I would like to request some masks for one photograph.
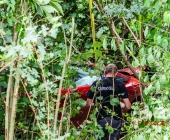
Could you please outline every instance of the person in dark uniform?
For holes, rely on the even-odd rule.
[[[109,64],[105,67],[104,72],[104,77],[100,82],[96,81],[92,84],[90,89],[87,94],[87,106],[89,106],[93,105],[98,108],[98,112],[96,115],[98,124],[101,126],[105,134],[102,140],[118,140],[120,136],[120,132],[122,124],[122,109],[128,110],[131,108],[131,104],[128,97],[128,93],[126,88],[122,82],[116,79],[115,78],[117,72],[117,68],[115,64]],[[114,130],[114,132],[110,134],[106,129],[106,125],[110,125]],[[122,99],[123,103],[120,103],[119,101],[120,97]]]

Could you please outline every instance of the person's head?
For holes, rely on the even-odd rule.
[[[114,64],[109,64],[105,67],[104,72],[104,74],[105,76],[109,74],[113,76],[114,75],[115,76],[117,72],[117,70],[118,70],[116,65]]]

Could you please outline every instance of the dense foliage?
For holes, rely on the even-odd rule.
[[[131,66],[144,68],[146,65],[147,71],[143,71],[134,76],[139,78],[141,85],[141,93],[143,97],[143,102],[134,104],[132,113],[127,118],[127,122],[124,126],[128,133],[125,137],[130,140],[143,139],[168,140],[170,137],[170,131],[169,122],[170,116],[169,111],[170,105],[169,101],[170,97],[170,80],[169,75],[170,71],[169,60],[170,52],[169,50],[170,2],[166,0],[135,0],[131,1],[127,0],[96,0],[92,1],[78,0],[74,1],[64,0],[15,0],[1,0],[0,4],[0,84],[1,88],[0,93],[0,140],[5,138],[11,140],[16,138],[25,139],[67,139],[71,140],[76,139],[95,139],[104,135],[95,120],[95,110],[91,115],[92,121],[87,121],[79,128],[70,125],[70,118],[79,112],[80,107],[85,106],[85,101],[77,99],[79,95],[75,93],[69,98],[67,94],[61,97],[61,88],[75,85],[71,80],[75,75],[76,71],[69,71],[70,65],[77,61],[79,65],[92,60],[96,64],[95,71],[103,69],[103,65],[111,62],[115,62],[119,68],[128,66],[133,70]],[[70,98],[67,105],[59,109],[59,103],[61,99],[66,101]],[[61,120],[57,119],[60,114],[64,115]],[[89,2],[93,2],[93,7],[89,7]],[[94,28],[93,23],[92,13],[94,14]]]

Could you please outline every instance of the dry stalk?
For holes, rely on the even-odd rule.
[[[55,134],[56,132],[56,128],[58,116],[59,108],[60,104],[61,94],[62,85],[65,73],[66,67],[68,63],[70,60],[72,49],[73,38],[74,30],[74,18],[72,18],[72,27],[71,40],[69,52],[67,57],[66,58],[63,68],[62,72],[62,76],[60,77],[62,77],[59,84],[59,89],[57,98],[56,107],[55,114],[54,123],[54,127],[53,130]],[[60,135],[57,136],[60,137]],[[67,52],[66,53],[67,55]]]

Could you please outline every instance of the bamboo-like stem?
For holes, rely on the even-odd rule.
[[[6,95],[5,110],[5,139],[8,140],[9,140],[9,105],[10,107],[9,103],[9,99],[12,85],[13,85],[13,77],[12,66],[10,69],[10,73],[9,77],[7,90]]]
[[[17,105],[17,101],[19,86],[19,78],[18,65],[17,67],[15,81],[14,91],[13,96],[12,105],[11,116],[10,120],[9,135],[9,140],[13,140],[14,136],[13,137],[14,133],[14,129],[15,121],[16,113]]]
[[[62,129],[62,122],[65,110],[67,99],[68,101],[68,94],[70,93],[67,93],[65,98],[64,103],[62,108],[62,112],[60,122],[58,133],[59,137],[60,136]]]
[[[55,134],[56,132],[56,128],[58,116],[59,108],[60,104],[61,94],[62,85],[63,81],[66,68],[67,65],[69,61],[71,56],[72,46],[73,41],[74,27],[74,18],[72,18],[72,28],[71,41],[70,45],[69,54],[65,61],[62,72],[62,76],[60,77],[62,77],[59,84],[59,89],[57,98],[56,107],[54,121],[54,127],[53,130]],[[58,136],[59,138],[59,135]]]
[[[142,21],[142,15],[139,16],[140,29],[140,34],[139,32],[140,38],[140,46],[142,44],[143,40],[143,34]]]
[[[92,0],[89,0],[89,6],[90,14],[91,22],[92,34],[93,44],[95,41],[95,28],[94,15],[92,11],[93,5],[92,4]],[[95,62],[97,60],[97,56],[95,54]],[[94,53],[96,50],[96,46],[94,46]]]

